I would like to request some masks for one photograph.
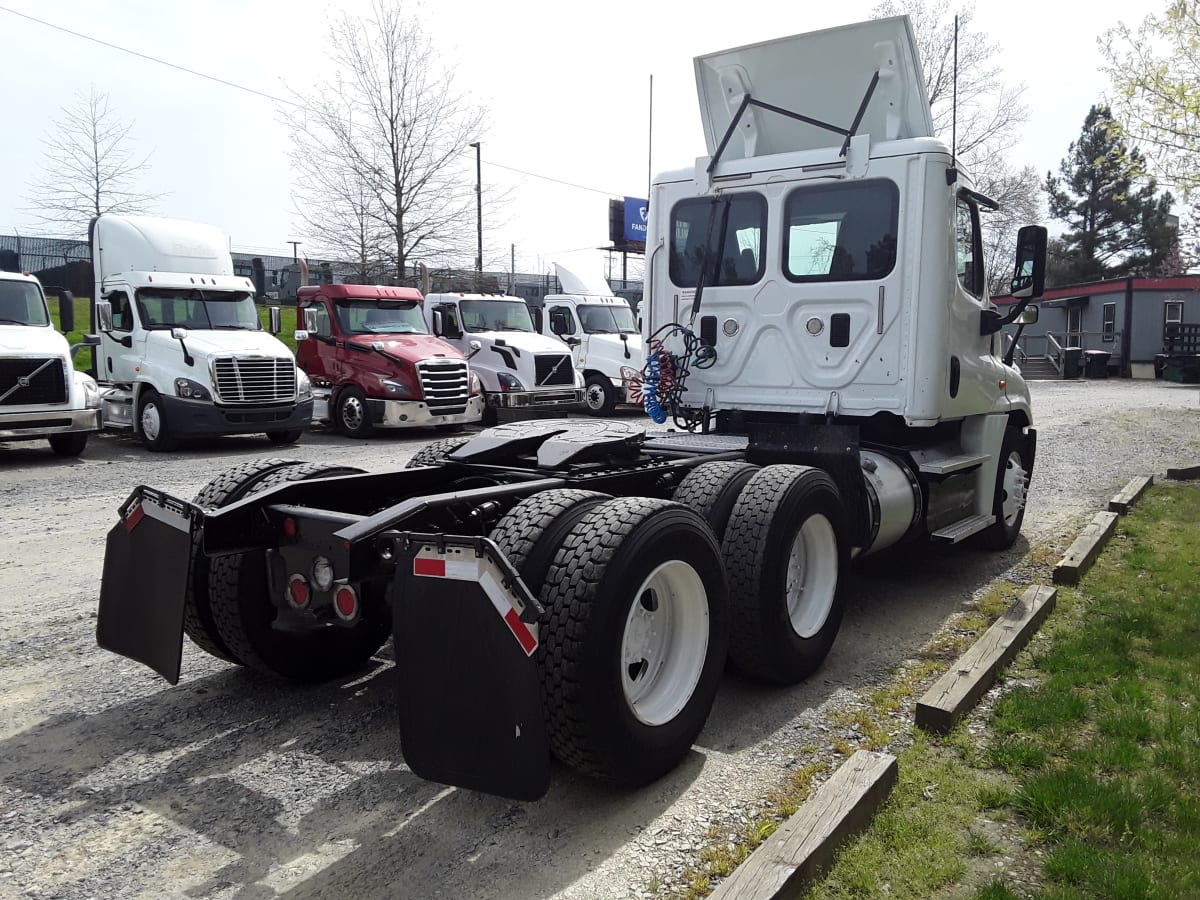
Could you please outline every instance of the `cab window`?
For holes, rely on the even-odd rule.
[[[763,249],[765,245],[767,210],[766,198],[756,193],[742,193],[718,197],[691,199],[679,202],[672,211],[670,257],[670,274],[672,282],[679,287],[696,287],[701,278],[706,286],[750,285],[759,281],[764,271]]]
[[[132,306],[126,293],[122,292],[112,292],[107,299],[111,306],[112,322],[112,327],[114,331],[128,332],[133,330],[133,321]]]
[[[956,201],[955,224],[955,247],[958,279],[963,289],[976,298],[982,298],[984,291],[984,278],[982,244],[978,208],[974,201],[960,195]]]
[[[553,334],[560,335],[572,335],[576,332],[574,320],[569,307],[558,306],[550,308],[549,315],[550,329]]]
[[[790,281],[803,283],[872,280],[884,278],[893,270],[896,261],[899,206],[899,190],[892,181],[877,180],[862,182],[801,187],[788,194],[784,210],[784,274]]]

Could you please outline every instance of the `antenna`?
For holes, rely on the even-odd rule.
[[[956,133],[957,111],[957,73],[958,51],[958,36],[959,24],[957,13],[954,20],[953,57],[952,92],[952,132],[951,165],[946,174],[947,184],[951,185],[956,182],[958,173],[956,163]]]

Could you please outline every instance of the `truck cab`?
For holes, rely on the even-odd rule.
[[[390,429],[420,426],[451,427],[480,421],[485,407],[479,377],[471,372],[465,354],[431,334],[422,311],[423,297],[416,289],[404,287],[323,284],[298,288],[298,321],[306,327],[297,331],[297,361],[313,382],[315,423],[331,424],[347,436],[366,437],[376,428]]]
[[[587,411],[593,415],[604,416],[612,413],[616,405],[630,402],[630,388],[638,383],[644,356],[641,336],[633,311],[626,300],[613,294],[603,277],[588,279],[563,265],[555,264],[564,293],[545,296],[540,321],[542,333],[562,339],[570,348],[575,366],[582,373],[585,384],[584,395]]]
[[[286,346],[263,328],[254,299],[254,288],[249,278],[235,276],[226,236],[213,226],[176,219],[105,214],[94,219],[90,227],[100,345],[97,351],[97,379],[103,387],[104,426],[133,431],[152,450],[169,450],[179,438],[264,432],[274,444],[294,443],[310,424],[312,413],[311,385]],[[274,334],[278,332],[278,310],[272,316]]]
[[[560,339],[538,334],[527,306],[521,298],[498,294],[436,293],[426,296],[425,313],[433,333],[463,352],[472,353],[471,363],[482,384],[487,404],[484,424],[495,424],[499,409],[558,410],[563,412],[583,407],[583,376],[576,370],[569,347]]]
[[[54,328],[43,290],[37,278],[28,274],[0,271],[0,442],[47,439],[55,453],[62,456],[77,456],[85,449],[89,435],[100,429],[100,393],[94,378],[73,368],[72,351],[65,337]]]

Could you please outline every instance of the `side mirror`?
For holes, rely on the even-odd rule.
[[[316,308],[310,306],[303,309],[303,315],[304,329],[310,332],[316,332],[318,329],[318,312]]]
[[[1031,305],[1023,310],[1020,316],[1016,319],[1016,323],[1020,325],[1030,325],[1036,323],[1039,318],[1039,307]]]
[[[272,335],[278,335],[282,332],[281,310],[278,306],[273,306],[268,308],[269,330]]]
[[[182,341],[186,339],[188,335],[187,329],[183,327],[172,327],[170,334],[173,339]]]
[[[60,328],[65,334],[75,330],[74,317],[74,297],[71,291],[62,289],[58,290],[58,299],[60,323]]]
[[[309,331],[305,330],[299,330],[299,329],[294,332],[294,339],[298,342],[308,340],[310,336]]]
[[[572,348],[580,346],[582,342],[579,338],[571,337],[565,338],[565,342],[568,346]]]
[[[112,308],[110,303],[106,301],[100,301],[95,304],[95,311],[98,330],[102,332],[111,332],[113,329],[112,312]]]
[[[482,345],[480,341],[476,340],[471,340],[469,343],[470,352],[467,357],[468,360],[478,353],[482,350]]]
[[[1040,297],[1044,290],[1047,243],[1047,229],[1042,226],[1026,226],[1021,228],[1018,234],[1016,250],[1016,263],[1011,284],[1011,295],[1017,299]]]
[[[432,314],[432,328],[434,335],[440,337],[443,335],[444,327],[444,320],[441,311],[434,310]]]

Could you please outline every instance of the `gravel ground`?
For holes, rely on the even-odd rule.
[[[220,470],[251,458],[276,454],[385,470],[401,465],[433,432],[356,442],[316,433],[284,455],[258,438],[230,438],[169,455],[151,455],[126,438],[102,437],[77,461],[58,460],[42,444],[0,444],[0,760],[0,897],[127,898],[400,897],[596,898],[649,896],[652,882],[670,886],[695,859],[710,826],[729,827],[756,815],[768,791],[803,763],[807,744],[827,759],[838,731],[828,723],[829,712],[853,703],[857,692],[882,683],[964,602],[996,576],[1019,577],[1029,546],[1062,544],[1133,475],[1200,461],[1198,390],[1159,382],[1081,381],[1033,383],[1040,451],[1022,540],[1007,554],[925,549],[866,562],[850,577],[846,621],[826,666],[804,684],[780,690],[726,676],[712,714],[694,750],[672,774],[642,791],[619,791],[556,768],[548,797],[526,805],[428,783],[412,776],[400,760],[395,723],[395,678],[385,652],[373,669],[352,682],[312,688],[273,684],[185,646],[183,680],[172,688],[144,668],[95,647],[95,610],[105,534],[130,487],[142,481],[188,498]]]

